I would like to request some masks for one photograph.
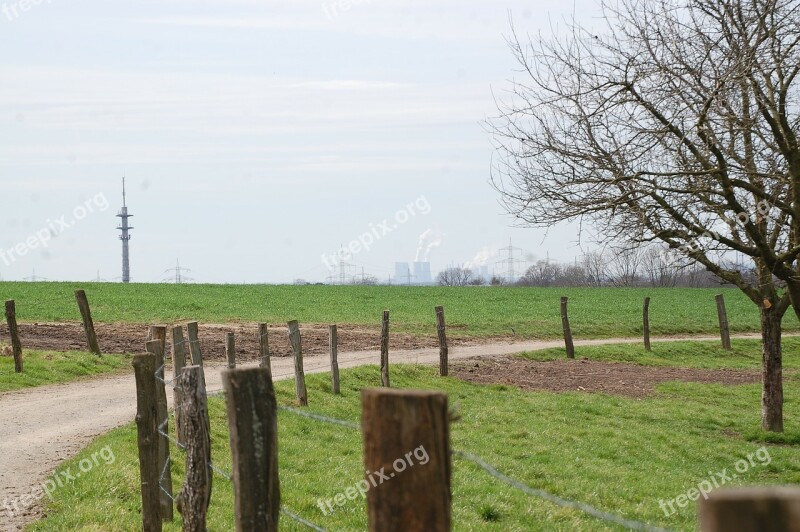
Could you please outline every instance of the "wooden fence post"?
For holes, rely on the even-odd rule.
[[[187,331],[189,342],[192,365],[204,366],[200,347],[199,334],[199,326],[197,321],[187,323]]]
[[[389,311],[384,309],[382,319],[381,342],[381,358],[380,362],[381,370],[381,376],[382,386],[386,387],[390,387],[389,370]]]
[[[308,406],[308,399],[303,366],[302,349],[301,335],[298,322],[296,320],[288,321],[289,335],[289,339],[293,350],[295,373],[296,393],[297,401],[300,406]]]
[[[362,389],[362,425],[364,445],[364,465],[366,472],[369,532],[449,532],[451,528],[451,458],[449,438],[449,419],[447,394],[437,392],[378,389]],[[378,476],[377,471],[384,473],[389,479]]]
[[[162,325],[151,325],[148,329],[147,341],[159,341],[161,344],[161,356],[164,357],[166,350],[166,343],[167,327]]]
[[[158,461],[159,469],[161,510],[160,514],[163,521],[173,521],[173,493],[171,469],[169,438],[169,417],[164,378],[164,345],[156,335],[156,339],[147,342],[146,347],[148,352],[154,355],[156,365],[154,374],[156,381],[155,389],[158,423],[157,427],[158,433]],[[150,328],[157,334],[157,328]]]
[[[717,308],[722,345],[724,349],[729,350],[732,348],[731,344],[729,327],[726,309],[723,294],[715,295],[715,299]]]
[[[22,348],[18,330],[14,300],[7,300],[5,303],[5,315],[11,339],[12,349],[16,373],[22,373],[23,369]]]
[[[651,351],[650,332],[649,308],[650,302],[650,297],[645,297],[643,305],[643,332],[644,346],[645,350],[649,352]]]
[[[84,290],[76,290],[75,295],[79,308],[81,314],[87,340],[89,351],[100,356],[101,353],[96,335],[94,326],[88,301],[86,294]]]
[[[442,306],[437,306],[435,309],[437,324],[437,328],[439,344],[440,362],[439,366],[440,376],[447,376],[449,371],[448,353],[449,353],[447,344],[445,318],[444,315],[444,310]]]
[[[184,429],[186,451],[185,482],[177,499],[177,507],[183,518],[183,532],[207,532],[206,518],[212,492],[213,474],[211,467],[211,449],[210,426],[203,368],[194,364],[183,368],[178,381],[184,392],[181,418]]]
[[[226,398],[231,450],[233,459],[233,480],[235,500],[236,531],[277,531],[280,511],[280,490],[278,468],[277,435],[277,406],[273,386],[268,372],[263,367],[222,371],[222,375]]]
[[[186,365],[185,350],[185,343],[183,335],[183,330],[181,326],[175,326],[172,330],[173,375],[174,386],[173,387],[173,394],[176,431],[177,440],[182,446],[185,442],[183,431],[183,423],[182,419],[183,409],[183,399],[184,397],[183,388],[179,383],[183,369]]]
[[[268,328],[266,323],[262,323],[258,325],[260,353],[260,368],[266,368],[270,374],[270,379],[272,375],[271,366],[271,358],[269,348]]]
[[[699,509],[700,527],[703,532],[725,532],[733,530],[740,532],[800,532],[800,487],[781,487],[735,488],[724,488],[710,492],[707,499],[701,497],[699,501]]]
[[[568,305],[568,297],[561,297],[561,312],[562,326],[565,342],[567,357],[571,359],[575,358],[575,352],[572,334],[568,316],[567,303]]]
[[[329,339],[330,355],[332,384],[332,393],[336,394],[340,394],[340,382],[338,360],[338,332],[337,325],[329,325]]]
[[[155,375],[156,363],[155,356],[151,354],[133,356],[133,366],[136,380],[137,402],[137,412],[136,417],[141,487],[143,532],[159,532],[163,529],[160,515],[159,460],[159,443],[156,392],[156,379]]]
[[[226,335],[226,353],[228,368],[231,369],[235,369],[236,365],[235,338],[234,332],[227,332]]]

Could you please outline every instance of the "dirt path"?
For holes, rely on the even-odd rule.
[[[0,531],[21,530],[24,525],[40,517],[41,511],[37,504],[31,504],[12,516],[2,507],[5,501],[18,501],[20,497],[30,495],[60,463],[74,455],[96,437],[114,428],[132,422],[135,415],[135,387],[132,373],[86,381],[46,386],[15,392],[0,394],[0,514]],[[533,341],[516,343],[501,343],[455,347],[450,350],[450,360],[509,355],[515,353],[564,346],[562,341]],[[392,350],[390,356],[392,363],[438,364],[438,348]],[[379,359],[379,350],[339,353],[340,367],[344,369],[366,364],[375,364]],[[288,358],[273,358],[273,373],[276,380],[287,379],[293,375],[292,361]],[[306,373],[329,372],[328,356],[309,356],[305,362]],[[207,367],[206,377],[209,393],[221,389],[220,370],[224,367],[215,363]],[[638,343],[638,338],[575,341],[576,346],[609,344]],[[713,340],[719,337],[692,337],[693,340]],[[657,341],[676,341],[687,338],[666,338]],[[758,338],[758,335],[743,335],[738,338]]]

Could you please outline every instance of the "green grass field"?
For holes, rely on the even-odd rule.
[[[17,374],[14,369],[14,361],[12,357],[0,357],[0,393],[25,388],[64,382],[129,369],[130,365],[130,357],[116,355],[105,355],[97,356],[93,354],[84,352],[48,352],[23,350],[23,373]]]
[[[462,419],[452,425],[452,448],[476,453],[506,474],[534,488],[593,505],[599,509],[676,530],[696,530],[696,502],[667,517],[658,504],[694,489],[712,473],[732,471],[739,460],[750,454],[762,457],[727,485],[800,483],[800,393],[795,385],[786,386],[785,420],[787,431],[778,444],[764,444],[772,437],[759,431],[760,385],[731,386],[684,383],[662,383],[653,397],[634,399],[599,394],[527,392],[501,385],[480,386],[437,376],[435,367],[392,366],[393,385],[402,388],[436,389],[446,391]],[[318,499],[329,499],[362,479],[360,434],[356,431],[322,423],[282,411],[279,418],[279,452],[283,505],[328,530],[365,530],[365,504],[358,498],[326,516],[317,505]],[[29,528],[36,531],[67,530],[133,530],[140,526],[136,429],[132,424],[106,435],[64,466],[75,470],[79,462],[108,445],[117,460],[111,465],[102,464],[70,485],[57,491],[47,507],[47,518]],[[455,456],[453,464],[453,503],[454,531],[617,530],[621,528],[521,493],[490,477],[471,463]],[[733,354],[715,353],[712,344],[655,344],[651,358],[641,357],[639,346],[583,347],[579,355],[604,360],[624,360],[695,367],[758,367],[758,342],[736,341]],[[365,367],[342,372],[342,396],[331,395],[327,374],[308,377],[310,411],[359,423],[359,389],[380,383],[377,367]],[[231,530],[233,498],[230,482],[216,475],[208,529]],[[223,398],[211,400],[214,462],[227,472],[231,467]],[[279,404],[293,403],[293,383],[285,381],[276,384]],[[787,381],[797,384],[798,356],[786,357]],[[302,531],[307,528],[281,516],[282,529]],[[182,456],[174,450],[176,480],[183,472]],[[178,521],[164,528],[173,532],[180,529]],[[549,358],[553,352],[528,356]]]
[[[382,309],[391,309],[392,330],[416,334],[435,335],[434,305],[444,305],[451,334],[477,337],[510,336],[512,327],[522,338],[557,338],[561,333],[559,298],[563,295],[570,296],[570,318],[576,338],[602,338],[640,335],[642,299],[651,296],[651,327],[653,335],[716,333],[718,327],[714,294],[725,293],[731,332],[755,332],[759,330],[758,309],[737,289],[652,289],[592,288],[400,287],[225,285],[200,285],[73,283],[20,283],[0,282],[0,298],[17,300],[18,320],[27,322],[80,320],[73,293],[76,288],[86,288],[95,321],[145,323],[197,320],[208,323],[248,322],[264,321],[277,325],[296,318],[302,323],[335,323],[379,326]],[[788,313],[784,323],[786,331],[799,331],[800,323]]]

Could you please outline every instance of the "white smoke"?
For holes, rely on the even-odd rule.
[[[437,236],[430,242],[429,242],[425,250],[424,259],[425,262],[429,262],[430,256],[430,251],[434,248],[441,246],[442,242],[442,237]]]
[[[497,249],[492,249],[487,246],[485,246],[470,260],[465,263],[463,267],[474,270],[487,264],[493,257],[497,256]]]
[[[430,234],[433,232],[432,229],[428,229],[419,236],[418,245],[416,252],[415,258],[415,262],[419,262],[422,256],[426,249],[425,244]]]

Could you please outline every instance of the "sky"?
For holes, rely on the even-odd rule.
[[[126,176],[128,208],[132,214],[131,273],[133,282],[158,282],[171,277],[178,259],[187,278],[206,283],[324,282],[338,264],[342,245],[349,272],[371,274],[386,282],[394,273],[394,262],[430,258],[434,272],[453,265],[493,267],[511,238],[519,258],[569,261],[583,252],[573,225],[545,230],[515,227],[489,182],[493,149],[484,121],[496,112],[496,100],[506,97],[517,66],[505,40],[510,33],[510,14],[519,32],[549,32],[574,13],[589,20],[599,10],[592,2],[440,0],[301,0],[283,1],[227,0],[120,0],[0,0],[0,278],[8,281],[36,277],[52,280],[120,280],[121,252],[116,215],[122,203],[121,178]]]

